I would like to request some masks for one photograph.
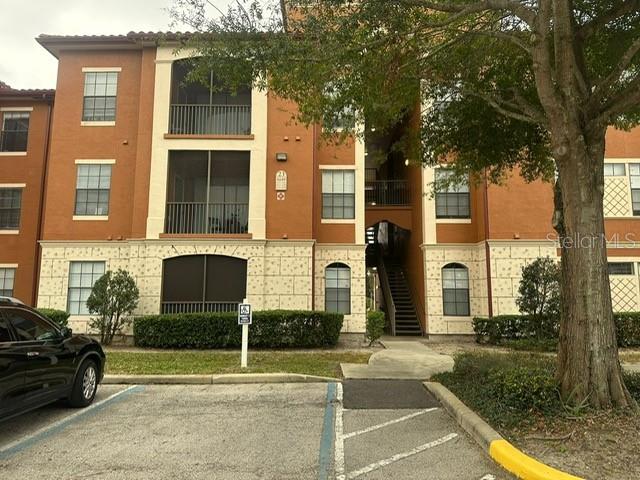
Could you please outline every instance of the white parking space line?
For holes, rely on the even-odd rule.
[[[457,433],[452,433],[433,441],[422,445],[421,445],[411,450],[400,453],[386,459],[373,463],[358,470],[349,473],[346,477],[347,480],[351,480],[368,473],[398,461],[417,454],[429,449],[443,444],[459,436]]]
[[[78,411],[51,424],[37,430],[33,433],[28,435],[1,448],[0,449],[0,460],[6,459],[10,456],[30,447],[38,441],[60,431],[80,417],[83,417],[122,397],[141,389],[139,385],[133,385],[125,389],[115,393],[105,399],[93,404]]]
[[[382,428],[391,425],[405,421],[410,419],[438,409],[437,407],[426,409],[392,420],[376,425],[357,431],[344,434],[342,438],[346,440],[347,439]]]
[[[334,465],[336,480],[345,480],[345,463],[344,440],[343,430],[344,431],[343,417],[344,413],[343,404],[343,387],[342,383],[337,383],[336,402],[335,432],[334,461]]]
[[[488,474],[484,476],[479,480],[496,480],[496,478],[495,476],[491,474]]]

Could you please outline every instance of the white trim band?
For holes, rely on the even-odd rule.
[[[93,164],[115,164],[117,160],[113,159],[76,159],[75,162],[76,165]]]
[[[0,188],[24,188],[26,187],[26,183],[0,183]]]
[[[28,152],[24,151],[19,151],[21,152],[0,152],[0,156],[26,156]]]
[[[92,72],[121,72],[123,68],[119,67],[83,67],[82,70],[83,73]]]
[[[4,264],[0,263],[0,268],[12,268],[16,269],[18,268],[18,264],[8,264],[10,263]]]
[[[74,215],[73,218],[74,221],[106,221],[109,219],[108,215],[78,215]]]
[[[25,106],[21,107],[0,107],[0,112],[31,112],[35,109],[32,107]]]
[[[115,126],[115,121],[81,121],[81,126],[95,126],[93,127]]]

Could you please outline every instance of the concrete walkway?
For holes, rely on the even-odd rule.
[[[367,365],[359,364],[341,363],[344,379],[404,379],[425,380],[430,378],[434,374],[452,370],[454,363],[452,357],[438,353],[417,340],[401,340],[396,337],[387,337],[382,340],[385,349],[375,353],[371,356]]]

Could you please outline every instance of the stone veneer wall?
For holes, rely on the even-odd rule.
[[[70,261],[105,261],[107,269],[125,268],[133,275],[140,290],[140,302],[136,314],[155,314],[159,312],[162,280],[162,261],[167,258],[191,254],[218,254],[247,259],[247,297],[256,310],[267,309],[312,309],[312,279],[313,241],[216,240],[172,240],[134,240],[114,242],[43,242],[41,269],[38,297],[38,306],[66,310]],[[321,267],[330,259],[343,261],[352,267],[352,314],[346,318],[344,331],[364,331],[359,329],[363,324],[365,286],[364,247],[352,248],[345,246],[340,249],[318,247],[316,267]],[[71,326],[77,332],[86,332],[88,317],[75,316],[70,319]],[[322,287],[316,287],[316,309],[324,309],[323,282]]]
[[[425,279],[427,326],[427,333],[432,334],[473,334],[471,321],[474,316],[488,316],[488,311],[485,252],[484,244],[472,245],[433,245],[423,246],[423,253],[425,265]],[[469,271],[470,316],[466,317],[443,316],[442,286],[442,268],[449,263],[459,263],[467,267]]]
[[[337,262],[343,263],[351,268],[351,314],[345,316],[343,331],[355,333],[365,332],[366,323],[366,272],[365,245],[325,244],[317,244],[315,250],[315,276],[314,280],[315,286],[315,310],[323,310],[325,302],[324,292],[325,286],[325,268],[332,263]]]
[[[473,334],[472,317],[477,316],[488,316],[488,293],[486,263],[486,248],[483,242],[470,245],[437,245],[423,246],[425,266],[425,279],[428,334]],[[489,241],[490,254],[493,315],[519,314],[515,301],[517,297],[522,267],[539,257],[549,256],[556,259],[556,245],[549,242],[519,242]],[[470,316],[466,317],[443,316],[442,287],[441,269],[448,263],[461,263],[469,269]]]

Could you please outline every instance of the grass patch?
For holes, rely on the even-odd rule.
[[[107,351],[106,374],[204,374],[251,373],[296,373],[340,378],[340,363],[367,363],[371,352],[312,352],[308,353],[280,352],[249,352],[248,369],[240,369],[240,352],[203,351],[199,352],[129,352]]]
[[[453,372],[436,375],[435,379],[447,387],[467,405],[496,427],[508,429],[530,425],[542,418],[554,418],[580,415],[583,411],[563,405],[554,377],[555,359],[547,355],[532,353],[510,353],[506,354],[484,353],[464,353],[456,357]],[[625,381],[631,393],[636,399],[640,401],[640,374],[625,373]]]

